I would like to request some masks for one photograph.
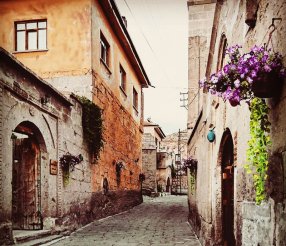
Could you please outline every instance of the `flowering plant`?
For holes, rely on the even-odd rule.
[[[80,153],[78,156],[75,156],[73,155],[68,152],[67,153],[63,155],[60,159],[60,163],[63,170],[64,169],[70,168],[71,171],[73,171],[75,167],[75,165],[76,165],[83,161],[83,157]]]
[[[280,80],[286,75],[285,68],[282,63],[282,56],[278,53],[273,53],[269,48],[254,46],[249,53],[241,55],[239,49],[243,46],[235,45],[225,50],[231,60],[223,67],[223,69],[211,75],[209,80],[204,79],[199,82],[200,86],[212,94],[223,98],[224,101],[228,100],[233,107],[239,105],[241,100],[245,100],[249,102],[254,96],[253,91],[253,83],[259,83],[267,75],[273,75]]]
[[[191,156],[186,159],[183,159],[183,165],[182,169],[185,170],[187,170],[188,167],[190,169],[193,170],[197,168],[197,163],[198,163],[197,159],[195,159]]]

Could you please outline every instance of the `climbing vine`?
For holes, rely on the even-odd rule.
[[[256,192],[256,203],[259,204],[266,198],[265,186],[265,182],[267,178],[268,160],[268,150],[271,143],[270,138],[268,134],[270,131],[270,123],[268,119],[268,113],[269,109],[264,99],[259,98],[255,98],[251,101],[250,108],[251,113],[250,118],[250,140],[248,141],[247,158],[249,164],[245,166],[248,173],[252,173]]]
[[[103,140],[103,129],[102,110],[96,105],[91,101],[85,97],[81,97],[77,96],[78,100],[81,102],[82,106],[82,123],[84,140],[85,140],[88,146],[90,153],[94,155],[96,160],[98,160],[100,156],[100,151],[103,146],[104,141]]]

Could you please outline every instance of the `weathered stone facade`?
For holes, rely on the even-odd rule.
[[[163,154],[161,151],[161,143],[165,136],[165,135],[161,128],[158,124],[153,123],[149,120],[144,123],[144,132],[143,136],[142,155],[142,170],[145,176],[145,179],[142,185],[143,194],[149,195],[153,192],[157,193],[158,189],[158,185],[162,185],[161,183],[159,184],[159,173],[158,169],[160,164],[160,158]]]
[[[166,136],[163,140],[161,144],[162,148],[162,150],[166,152],[167,156],[165,161],[167,166],[171,167],[173,165],[175,169],[176,169],[180,168],[178,167],[175,161],[175,157],[178,152],[178,146],[179,144],[181,159],[180,166],[182,167],[184,158],[186,160],[188,156],[187,151],[188,132],[187,130],[183,130]],[[188,180],[187,176],[185,172],[180,172],[180,177],[171,177],[171,173],[170,174],[170,179],[172,180],[171,185],[171,189],[172,193],[176,194],[179,193],[183,194],[187,194],[188,186]],[[171,172],[170,168],[169,172]]]
[[[2,94],[1,114],[1,130],[4,144],[0,147],[3,154],[1,162],[1,170],[3,170],[1,177],[1,226],[6,223],[8,224],[10,233],[12,229],[12,221],[15,215],[14,206],[15,193],[19,192],[11,185],[15,183],[15,177],[20,178],[17,169],[16,165],[25,165],[23,157],[20,159],[14,156],[15,150],[13,135],[18,133],[33,136],[40,148],[39,165],[41,180],[37,185],[40,185],[38,198],[42,200],[39,206],[44,228],[50,228],[55,226],[55,218],[64,214],[68,209],[70,203],[78,202],[75,196],[68,195],[69,191],[73,193],[82,192],[82,198],[85,199],[91,195],[91,174],[89,166],[88,156],[82,136],[81,117],[81,106],[78,101],[74,98],[67,99],[61,94],[47,83],[26,68],[7,52],[1,48],[1,69],[0,73]],[[53,175],[50,170],[52,161],[58,162],[59,157],[68,151],[73,154],[82,154],[84,161],[77,166],[71,176],[71,181],[72,185],[67,188],[62,187],[62,180],[61,169],[58,165]],[[48,94],[51,99],[49,103],[44,104],[40,101]],[[23,216],[24,211],[21,210],[16,216]],[[25,193],[25,183],[20,193]],[[85,176],[79,176],[78,173],[85,173]],[[58,134],[62,128],[62,134]],[[12,240],[9,236],[6,240]]]
[[[249,138],[249,127],[250,113],[247,104],[242,102],[241,106],[233,107],[228,103],[218,98],[199,91],[197,97],[189,107],[189,127],[193,129],[188,144],[188,153],[198,159],[198,168],[192,178],[195,178],[195,183],[189,190],[190,220],[203,245],[255,245],[284,245],[286,240],[285,219],[285,183],[281,182],[285,179],[285,152],[285,118],[283,108],[285,108],[285,85],[277,98],[267,99],[267,103],[270,108],[271,131],[270,135],[272,143],[269,161],[268,198],[260,205],[255,204],[255,195],[252,178],[253,177],[245,172],[247,142]],[[190,22],[189,51],[190,66],[189,87],[197,86],[198,80],[218,70],[221,63],[223,46],[224,41],[229,45],[241,44],[245,52],[255,45],[261,45],[268,42],[272,18],[283,18],[275,22],[276,30],[272,34],[272,49],[281,53],[285,63],[286,47],[283,36],[286,31],[286,8],[285,1],[236,1],[188,1]],[[231,177],[232,175],[233,188],[224,186],[223,180],[225,176],[222,165],[225,158],[231,158],[232,166]],[[233,205],[227,213],[224,209],[225,192],[231,193]],[[210,129],[215,127],[216,140],[211,144],[206,137]],[[199,39],[207,42],[201,49],[207,49],[199,56],[193,54],[202,46],[194,41]],[[194,31],[195,26],[190,24],[198,16],[198,22],[196,26],[202,26],[201,30]],[[194,11],[198,8],[202,9],[201,15],[194,16]],[[212,32],[207,31],[210,24],[212,28]],[[200,74],[199,78],[191,74]],[[207,12],[211,7],[212,13]],[[252,16],[252,21],[247,20]],[[197,57],[197,62],[192,62]],[[194,97],[190,96],[189,101]],[[211,21],[209,16],[213,16]],[[202,64],[198,68],[197,64]],[[230,156],[225,155],[230,152]],[[228,218],[224,215],[228,213]]]
[[[41,185],[40,194],[37,198],[41,207],[44,228],[57,228],[66,227],[73,229],[94,219],[125,210],[142,202],[142,197],[140,189],[139,174],[142,170],[143,96],[142,88],[146,88],[150,83],[114,1],[95,1],[91,0],[79,1],[28,1],[1,1],[0,5],[1,13],[0,20],[3,25],[1,29],[0,45],[25,65],[21,64],[3,49],[3,53],[13,61],[1,64],[1,102],[0,118],[3,130],[0,126],[0,179],[1,235],[7,236],[7,240],[1,237],[0,242],[11,242],[13,223],[11,219],[12,185],[12,144],[11,135],[13,131],[20,132],[19,128],[33,131],[38,136],[32,144],[36,146],[35,153],[41,157],[40,165],[35,165],[38,172],[34,181]],[[104,145],[100,152],[100,157],[96,162],[89,152],[83,138],[81,103],[73,95],[66,99],[62,93],[66,95],[74,94],[87,97],[102,109]],[[47,49],[16,51],[15,23],[41,19],[47,22]],[[64,177],[58,160],[68,152],[74,155],[82,155],[83,159],[70,174],[67,183]],[[101,56],[102,40],[108,44],[107,58],[104,62]],[[119,161],[123,166],[120,175],[120,183],[116,171],[116,165]],[[52,86],[29,70],[30,68],[53,85]],[[125,74],[124,89],[121,83],[122,69]],[[108,193],[104,185],[104,181],[108,183]],[[55,168],[52,175],[49,168]]]

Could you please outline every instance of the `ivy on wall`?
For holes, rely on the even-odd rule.
[[[250,118],[250,140],[248,141],[247,158],[249,164],[245,166],[248,173],[252,173],[253,177],[256,194],[256,203],[259,204],[266,198],[265,183],[267,178],[268,160],[268,150],[271,144],[270,138],[268,134],[270,131],[270,123],[268,119],[268,113],[269,109],[264,99],[259,98],[255,98],[251,101],[250,108],[251,113]]]
[[[91,101],[85,97],[81,97],[77,96],[77,99],[81,102],[82,106],[82,120],[83,134],[84,140],[87,144],[90,152],[95,158],[95,160],[98,160],[100,156],[100,151],[103,146],[104,143],[103,138],[103,127],[102,110],[96,105]]]

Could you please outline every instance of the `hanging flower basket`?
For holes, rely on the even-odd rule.
[[[197,165],[198,163],[197,159],[196,159],[191,156],[189,157],[188,158],[183,160],[183,168],[185,171],[188,167],[191,171],[193,171],[197,169]]]
[[[265,74],[258,79],[254,81],[253,80],[252,89],[254,96],[261,98],[269,98],[277,96],[281,90],[282,89],[283,79],[280,77],[274,72],[270,72]]]
[[[199,82],[200,86],[206,91],[212,94],[223,98],[224,101],[228,101],[234,107],[241,104],[239,103],[243,100],[248,101],[252,100],[254,96],[263,98],[276,96],[281,89],[286,74],[285,69],[282,63],[282,58],[281,54],[272,52],[271,49],[267,49],[263,47],[254,46],[250,52],[241,55],[239,50],[242,46],[237,45],[229,47],[226,52],[231,60],[223,67],[223,69],[211,75],[209,79],[204,79]]]
[[[63,155],[60,159],[60,164],[62,168],[62,169],[67,170],[73,171],[76,165],[83,161],[83,157],[80,153],[78,156],[73,155],[68,152],[67,153]]]

